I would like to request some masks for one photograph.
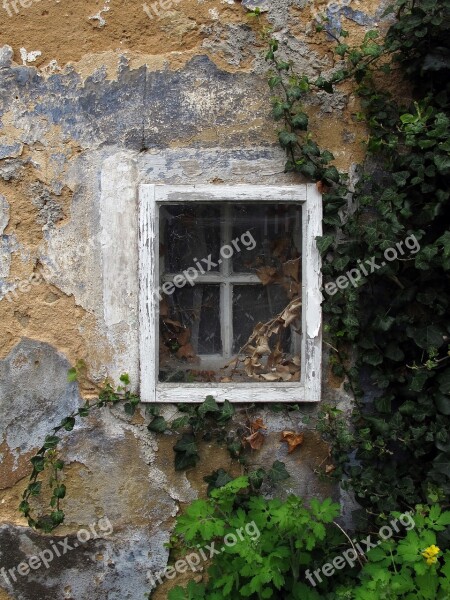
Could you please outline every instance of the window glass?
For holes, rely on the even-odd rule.
[[[202,381],[297,381],[300,377],[301,303],[299,299],[301,291],[301,206],[297,204],[241,204],[227,203],[211,205],[186,203],[165,205],[160,210],[160,353],[159,381],[197,382]]]

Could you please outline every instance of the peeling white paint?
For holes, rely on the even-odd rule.
[[[29,52],[23,47],[21,48],[20,49],[20,54],[22,61],[23,65],[27,65],[27,63],[35,62],[36,61],[38,57],[42,55],[42,52],[38,50]]]

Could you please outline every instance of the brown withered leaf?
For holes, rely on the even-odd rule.
[[[274,373],[264,373],[260,375],[264,380],[272,382],[279,381],[280,377],[280,374]]]
[[[334,471],[336,467],[334,465],[330,464],[325,466],[325,473],[328,474]]]
[[[185,328],[179,333],[177,333],[176,337],[179,344],[182,346],[186,345],[189,341],[191,336],[191,331],[189,328]]]
[[[299,300],[291,302],[289,306],[285,309],[281,316],[284,322],[284,327],[288,327],[292,322],[296,320],[299,316],[301,304],[301,301]]]
[[[243,441],[245,442],[243,443],[248,443],[252,449],[259,450],[262,446],[265,440],[265,436],[259,431],[255,431],[255,432],[248,436],[244,437]]]
[[[304,437],[304,433],[296,433],[292,431],[283,431],[282,434],[281,441],[288,443],[288,453],[292,453],[295,449],[303,443]]]
[[[299,272],[300,258],[295,259],[284,262],[282,266],[284,275],[291,278],[298,283],[299,279]]]
[[[198,358],[195,353],[194,349],[190,343],[187,343],[179,348],[176,353],[177,358],[182,358],[186,359],[190,362],[194,362],[194,361],[198,362]]]
[[[167,299],[167,297],[165,297],[161,300],[160,305],[160,317],[162,317],[164,319],[169,316],[169,305]]]
[[[182,324],[178,321],[177,321],[170,319],[166,319],[168,318],[164,319],[164,324],[167,325],[171,326],[174,328],[179,329],[183,329],[183,328]]]
[[[260,268],[256,270],[256,273],[263,285],[267,285],[274,282],[276,278],[277,274],[277,269],[274,267],[265,266]]]
[[[262,418],[258,418],[253,421],[250,422],[250,429],[252,433],[258,431],[262,429],[267,429],[267,427],[265,426]]]
[[[291,241],[288,236],[284,236],[277,239],[272,243],[271,248],[272,255],[277,258],[281,260],[286,257],[291,246]]]
[[[258,343],[256,349],[254,350],[255,354],[260,356],[265,355],[270,355],[271,351],[268,341],[268,339],[266,336],[262,336],[258,339]],[[250,349],[250,347],[247,348]]]

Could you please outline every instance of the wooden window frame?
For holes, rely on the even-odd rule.
[[[139,190],[139,215],[140,227],[139,250],[139,273],[140,283],[139,306],[140,328],[140,394],[142,402],[157,403],[202,402],[207,395],[212,395],[219,402],[226,399],[232,402],[319,402],[321,397],[322,315],[321,307],[322,295],[321,259],[316,243],[316,237],[322,235],[322,198],[315,184],[287,186],[233,185],[173,185],[141,184]],[[160,285],[159,260],[159,206],[164,204],[189,202],[226,203],[300,203],[302,207],[302,309],[301,378],[299,382],[197,383],[163,383],[158,381],[159,359],[159,300],[157,292]]]

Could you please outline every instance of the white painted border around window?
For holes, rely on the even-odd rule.
[[[140,321],[140,393],[142,402],[202,402],[207,395],[212,395],[219,402],[227,399],[231,402],[318,402],[321,396],[322,321],[321,308],[321,261],[315,239],[322,234],[322,198],[315,184],[287,186],[233,185],[166,185],[142,184],[139,189],[140,235],[139,245],[140,287],[139,309]],[[302,215],[303,238],[302,259],[302,320],[301,381],[289,383],[209,383],[187,384],[158,382],[159,348],[159,305],[155,291],[159,285],[159,205],[164,203],[191,202],[299,202],[303,204]]]

